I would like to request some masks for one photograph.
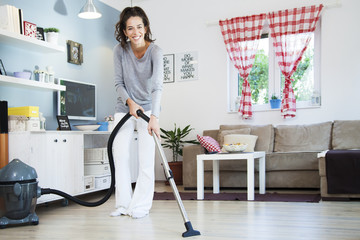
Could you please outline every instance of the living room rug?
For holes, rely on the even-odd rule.
[[[308,202],[315,203],[320,202],[321,198],[320,194],[298,194],[278,193],[274,192],[276,193],[255,194],[255,201],[279,202]],[[211,193],[204,193],[204,200],[221,201],[247,201],[247,193],[228,193],[224,192],[224,193],[215,194]],[[172,192],[155,192],[153,200],[176,200]],[[197,200],[197,193],[195,192],[188,193],[180,192],[180,196],[182,200]]]

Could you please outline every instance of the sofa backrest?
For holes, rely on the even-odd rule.
[[[275,131],[274,152],[286,152],[309,151],[322,151],[330,149],[331,139],[332,122],[328,122],[318,123],[317,124],[289,125],[279,125],[275,127]]]
[[[255,151],[264,151],[268,153],[273,151],[274,135],[274,129],[272,125],[271,124],[265,125],[255,125],[243,124],[241,125],[220,125],[219,133],[218,136],[223,134],[220,133],[223,131],[234,130],[235,134],[237,129],[243,129],[250,128],[250,135],[254,135],[258,136],[258,138],[255,147]],[[230,132],[227,133],[231,133],[231,131]]]
[[[343,149],[341,150],[352,149],[360,149],[360,120],[335,120],[333,126],[332,143],[332,147],[334,150],[338,150]]]

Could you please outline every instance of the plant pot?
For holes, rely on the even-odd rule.
[[[280,108],[281,104],[281,99],[271,99],[270,101],[270,105],[272,109],[276,109]]]
[[[177,185],[181,185],[183,184],[182,177],[182,161],[177,161],[179,162],[170,162],[168,163],[171,171],[172,171],[174,180]],[[166,181],[166,185],[169,185],[169,183],[170,182]]]
[[[58,38],[59,34],[56,32],[47,32],[46,35],[46,41],[52,44],[53,44],[57,45],[58,43]]]

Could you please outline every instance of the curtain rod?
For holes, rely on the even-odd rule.
[[[341,5],[341,0],[336,0],[335,2],[327,4],[323,4],[324,6],[324,10],[325,8],[329,8],[340,7]],[[206,22],[206,26],[209,27],[214,26],[218,26],[219,22],[219,20],[217,21]]]

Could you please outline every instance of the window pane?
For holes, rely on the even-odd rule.
[[[295,96],[297,101],[310,101],[314,90],[314,37],[313,36],[297,68],[292,77],[293,81],[292,84]],[[285,78],[281,73],[281,87],[282,91],[284,87]]]
[[[268,103],[268,88],[269,84],[268,80],[269,66],[269,38],[262,38],[259,43],[258,49],[252,69],[249,75],[248,80],[250,85],[252,97],[252,104],[254,105],[259,104],[263,104]],[[238,84],[239,92],[241,95],[243,80],[238,74]]]

